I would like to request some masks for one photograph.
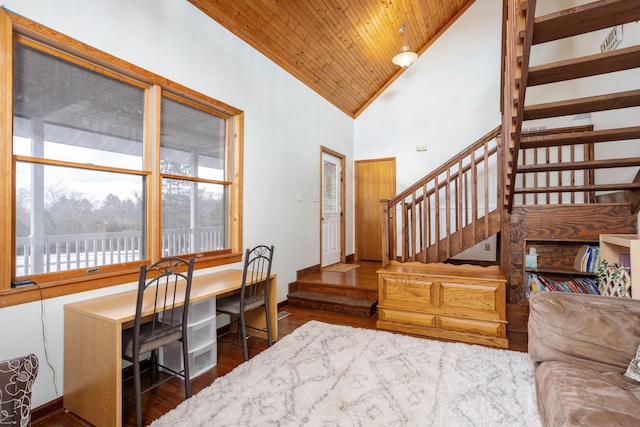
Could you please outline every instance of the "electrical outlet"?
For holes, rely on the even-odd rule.
[[[490,248],[490,243],[485,243],[485,251],[490,251],[491,247]]]

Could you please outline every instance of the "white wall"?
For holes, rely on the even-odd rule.
[[[396,157],[398,191],[402,191],[500,124],[500,69],[502,0],[476,0],[473,5],[386,90],[374,103],[356,119],[354,147],[356,160],[390,157]],[[416,152],[416,145],[428,145],[427,152]]]
[[[278,275],[278,301],[286,299],[288,283],[294,281],[296,271],[320,263],[319,203],[313,201],[313,195],[320,192],[320,145],[347,156],[347,176],[352,176],[353,144],[353,120],[259,53],[227,31],[186,1],[166,0],[62,0],[55,2],[47,0],[4,0],[5,8],[96,48],[240,109],[245,112],[244,205],[244,246],[249,247],[261,243],[275,244],[274,270]],[[34,408],[56,398],[51,370],[46,364],[40,319],[41,305],[37,302],[0,309],[0,359],[31,352],[35,353],[41,361],[41,370],[34,387],[33,402]],[[73,295],[44,301],[44,308],[49,360],[55,370],[58,393],[63,394],[63,305],[70,302],[133,287],[129,285],[112,289]],[[353,253],[353,186],[350,180],[347,184],[347,211],[346,254]],[[303,201],[297,201],[297,192],[303,193]]]
[[[397,191],[402,191],[501,124],[500,107],[500,71],[502,8],[502,0],[476,0],[474,4],[387,89],[374,103],[356,119],[354,147],[356,160],[396,157]],[[490,245],[490,251],[485,251],[485,242],[461,254],[462,259],[495,260],[496,241],[493,237],[486,242]],[[428,147],[426,152],[416,152],[416,146],[424,144]]]

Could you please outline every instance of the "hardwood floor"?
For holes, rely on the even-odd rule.
[[[378,281],[377,270],[382,267],[381,262],[363,261],[359,261],[348,264],[356,264],[360,266],[344,273],[324,270],[320,270],[320,272],[306,276],[300,279],[303,283],[322,285],[324,286],[331,285],[354,290],[354,291],[377,292],[378,286]]]
[[[279,310],[290,314],[278,320],[279,334],[280,338],[286,336],[300,326],[311,320],[317,320],[327,323],[374,329],[378,316],[366,317],[356,317],[342,314],[286,305]],[[143,395],[143,421],[145,425],[150,423],[175,407],[184,400],[184,389],[182,381],[174,379]],[[218,347],[218,361],[215,367],[195,378],[191,382],[193,395],[212,383],[217,377],[225,375],[243,362],[242,347],[227,343],[219,342]],[[72,414],[58,410],[47,415],[41,414],[40,419],[35,418],[40,411],[35,412],[32,426],[37,427],[82,427],[91,425]],[[336,273],[327,276],[347,286],[356,286],[360,283],[367,287],[372,287],[372,281],[378,282],[374,271],[379,267],[379,263],[360,263],[361,267],[354,270],[350,276],[354,279],[361,278],[352,282],[346,281],[344,277],[336,277]],[[516,333],[509,333],[510,349],[518,351],[526,351],[526,335]],[[266,341],[258,338],[252,338],[248,340],[249,358],[254,356],[267,348]],[[123,406],[123,427],[135,426],[135,416],[132,405],[125,402]]]

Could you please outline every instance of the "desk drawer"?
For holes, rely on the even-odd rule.
[[[190,325],[195,324],[204,320],[213,318],[216,314],[216,298],[212,297],[207,299],[194,302],[192,302],[189,309],[188,318],[188,324]]]
[[[216,322],[214,318],[204,322],[193,326],[189,326],[187,330],[189,351],[192,352],[197,350],[216,341]]]
[[[189,358],[190,378],[193,378],[213,367],[217,364],[217,343],[215,341],[196,350],[189,352],[188,356]],[[165,366],[173,370],[178,371],[184,368],[182,356],[181,344],[178,342],[172,342],[161,348],[160,355],[160,364]]]
[[[217,363],[217,342],[214,342],[192,353],[189,353],[190,363],[190,378],[193,378],[214,367]]]
[[[192,302],[189,309],[187,324],[190,325],[196,325],[211,320],[215,323],[216,311],[216,298],[214,297],[203,300]],[[164,316],[179,320],[182,314],[183,306],[177,307],[172,310],[168,310]]]

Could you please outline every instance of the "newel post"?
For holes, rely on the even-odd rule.
[[[389,264],[390,255],[389,254],[390,249],[389,226],[390,222],[389,213],[389,199],[381,199],[380,203],[382,215],[381,216],[381,238],[382,260],[382,266],[383,268]]]

